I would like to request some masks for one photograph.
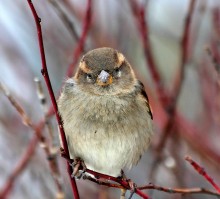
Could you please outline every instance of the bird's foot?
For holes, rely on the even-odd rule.
[[[65,158],[69,163],[73,170],[72,174],[71,175],[72,178],[81,179],[82,175],[86,172],[86,168],[87,169],[85,164],[83,160],[82,159],[78,157],[73,159],[69,158],[66,153],[62,147],[60,147],[61,157]]]
[[[127,181],[128,184],[131,191],[131,193],[128,199],[131,199],[136,190],[137,185],[130,179],[127,179],[127,178],[123,170],[121,170],[121,176],[118,177],[121,178],[123,180]],[[123,195],[125,194],[124,192]]]
[[[131,199],[136,190],[137,185],[130,179],[125,180],[128,182],[131,192],[129,198],[127,199]]]
[[[81,179],[81,178],[86,171],[87,168],[84,162],[81,158],[77,157],[78,158],[74,158],[74,161],[69,165],[71,165],[73,169],[73,174],[72,172],[71,177],[75,177],[77,179]]]

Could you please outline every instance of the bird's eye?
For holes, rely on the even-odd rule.
[[[86,74],[86,77],[89,82],[93,81],[92,80],[92,75],[90,74]]]
[[[121,76],[121,72],[120,68],[115,68],[114,70],[114,74],[116,77],[120,77]]]

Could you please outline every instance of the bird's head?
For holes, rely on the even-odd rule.
[[[85,92],[89,92],[96,95],[116,95],[121,93],[125,93],[130,91],[134,84],[135,76],[132,69],[130,65],[122,54],[115,50],[111,48],[99,48],[90,51],[83,56],[79,64],[79,67],[74,77],[76,84]]]

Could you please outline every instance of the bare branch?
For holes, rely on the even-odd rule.
[[[220,196],[220,194],[216,192],[206,189],[202,188],[169,188],[155,185],[151,184],[141,187],[139,187],[137,188],[141,190],[146,189],[151,189],[160,191],[165,192],[172,194],[176,193],[187,194],[205,194],[217,196]]]
[[[75,68],[76,63],[77,63],[79,58],[81,54],[84,50],[84,46],[89,29],[91,24],[92,16],[92,0],[88,0],[87,5],[86,13],[85,16],[83,24],[82,33],[80,37],[76,47],[73,54],[73,62],[72,62],[67,70],[66,76],[67,75],[68,77],[72,76],[74,68]]]
[[[42,66],[42,71],[41,69],[42,74],[44,77],[49,93],[53,106],[58,124],[60,133],[60,136],[62,141],[62,145],[66,154],[69,156],[69,152],[67,142],[65,135],[64,129],[62,124],[62,120],[59,114],[57,105],[56,101],[51,84],[50,79],[47,68],[45,55],[43,41],[42,33],[41,28],[41,23],[40,25],[41,20],[38,15],[33,4],[31,0],[28,0],[28,3],[32,12],[35,22],[37,30],[38,35],[38,39],[40,51]],[[79,199],[79,195],[76,183],[74,178],[71,178],[72,170],[72,169],[68,162],[66,160],[67,168],[71,182],[71,185],[75,199]]]
[[[187,161],[192,165],[194,169],[208,181],[217,191],[219,194],[220,192],[220,187],[214,182],[213,177],[212,179],[208,173],[207,173],[203,167],[202,167],[190,157],[188,156],[186,156],[185,159]]]

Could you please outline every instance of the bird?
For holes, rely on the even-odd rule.
[[[79,158],[83,160],[87,168],[97,172],[116,177],[120,176],[123,169],[130,169],[138,163],[141,157],[145,152],[149,146],[153,133],[153,116],[148,97],[143,84],[136,77],[133,69],[123,54],[113,48],[101,47],[92,50],[86,53],[81,59],[78,65],[76,72],[73,77],[66,79],[60,95],[57,101],[59,113],[62,117],[65,134],[71,159]]]

